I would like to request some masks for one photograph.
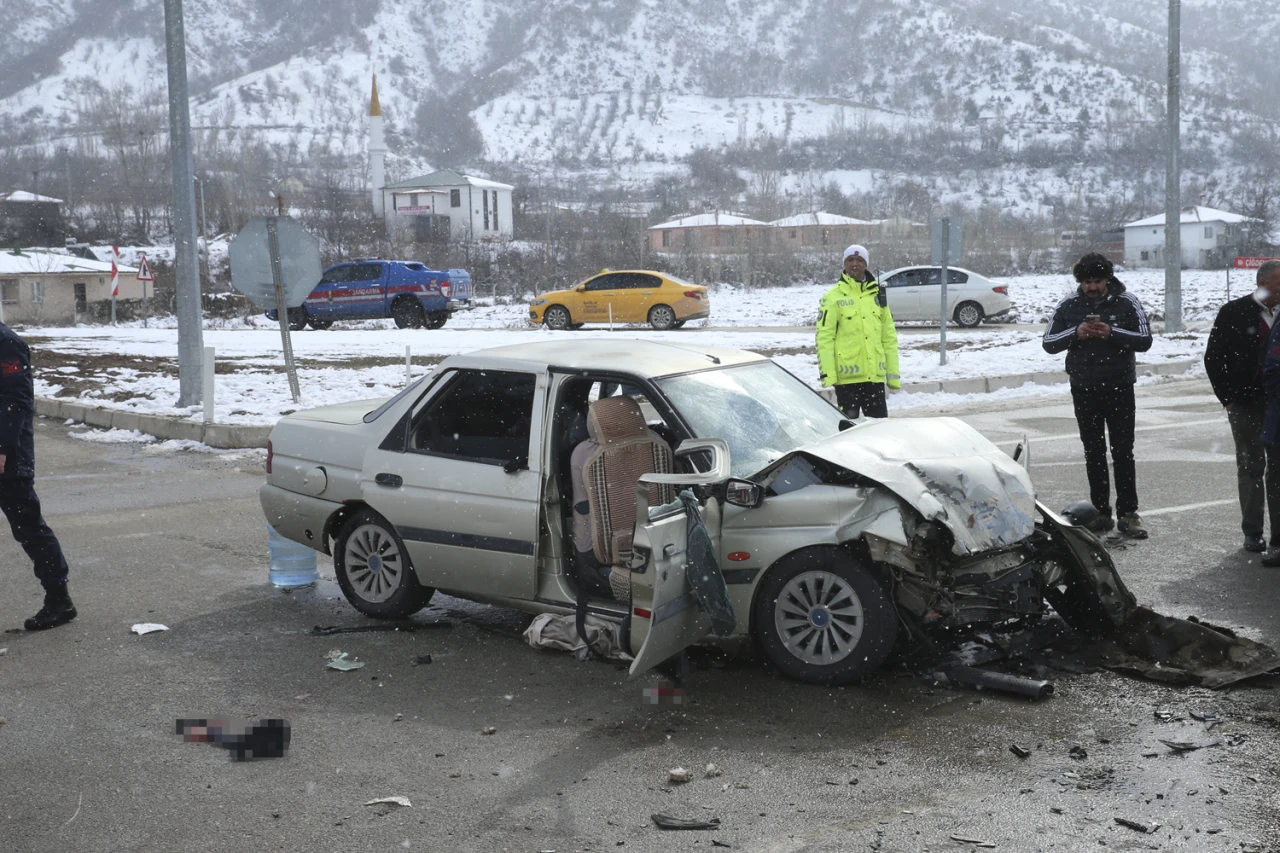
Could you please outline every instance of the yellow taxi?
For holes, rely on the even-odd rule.
[[[678,329],[690,320],[709,317],[710,311],[708,288],[691,284],[668,274],[642,270],[606,270],[571,289],[543,293],[530,304],[530,321],[553,330],[568,330],[580,328],[587,323],[647,323],[656,330]]]

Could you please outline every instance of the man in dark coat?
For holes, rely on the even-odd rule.
[[[40,502],[34,488],[34,391],[29,349],[25,341],[6,325],[0,323],[0,508],[10,524],[14,538],[33,561],[35,573],[45,590],[44,607],[34,616],[24,621],[26,630],[43,630],[61,625],[74,619],[77,614],[67,591],[68,567],[57,539],[42,517]]]
[[[1241,507],[1245,549],[1257,553],[1268,550],[1264,536],[1264,507],[1270,518],[1270,548],[1280,548],[1280,448],[1264,445],[1262,434],[1267,407],[1263,381],[1263,360],[1271,331],[1280,315],[1280,264],[1264,264],[1257,273],[1258,289],[1251,294],[1229,301],[1220,308],[1209,337],[1204,358],[1205,368],[1214,392],[1226,410],[1236,450],[1239,498]]]
[[[1110,480],[1106,456],[1108,432],[1116,483],[1116,509],[1119,531],[1140,540],[1149,536],[1137,512],[1136,464],[1133,450],[1136,413],[1134,386],[1136,382],[1135,353],[1148,351],[1152,343],[1148,321],[1140,303],[1114,275],[1112,262],[1099,253],[1084,254],[1072,269],[1079,289],[1059,304],[1043,338],[1043,349],[1051,354],[1067,350],[1066,363],[1093,505],[1099,513],[1089,527],[1096,532],[1107,532],[1117,525],[1112,516]]]
[[[1280,568],[1280,527],[1275,520],[1280,503],[1273,488],[1273,481],[1280,481],[1280,465],[1276,465],[1276,458],[1280,453],[1280,335],[1275,332],[1280,323],[1272,323],[1264,356],[1263,381],[1266,397],[1264,421],[1259,439],[1265,451],[1258,458],[1265,463],[1264,485],[1265,499],[1272,516],[1271,550],[1261,559],[1264,566]],[[1280,261],[1267,261],[1257,271],[1258,290],[1254,294],[1265,294],[1264,301],[1273,293],[1280,294]],[[1259,508],[1256,521],[1261,524],[1261,512]],[[1261,543],[1261,535],[1257,541]]]

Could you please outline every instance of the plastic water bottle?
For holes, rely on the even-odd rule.
[[[269,581],[274,587],[283,589],[297,587],[315,583],[318,579],[316,552],[311,548],[288,539],[277,532],[272,526],[268,523],[268,537],[270,556]]]

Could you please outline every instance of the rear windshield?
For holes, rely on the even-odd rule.
[[[387,400],[376,409],[364,416],[363,421],[368,424],[375,421],[391,408],[408,395],[423,388],[426,381],[435,375],[431,373],[423,376],[392,397]]]

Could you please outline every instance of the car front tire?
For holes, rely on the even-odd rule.
[[[648,321],[652,328],[656,330],[663,331],[672,329],[676,323],[676,316],[674,311],[670,306],[664,305],[657,305],[650,309],[648,317]]]
[[[434,589],[420,585],[402,541],[391,524],[373,510],[365,509],[352,516],[341,528],[333,552],[336,577],[343,594],[355,609],[373,618],[394,619],[406,618],[426,607],[434,593]]]
[[[753,611],[754,634],[763,653],[784,675],[802,682],[837,685],[856,682],[874,673],[892,653],[900,620],[892,600],[872,573],[846,550],[833,547],[813,547],[783,557],[768,571],[757,592]]]
[[[982,307],[976,302],[970,301],[966,301],[957,306],[954,317],[957,323],[962,327],[967,328],[972,328],[978,326],[983,322],[984,314]]]
[[[543,315],[543,326],[554,331],[559,331],[568,330],[573,328],[571,317],[568,309],[560,305],[554,305],[547,308]]]

